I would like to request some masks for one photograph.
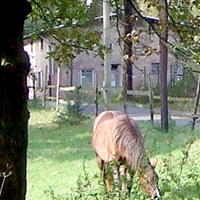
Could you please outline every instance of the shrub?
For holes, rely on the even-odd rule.
[[[67,123],[68,123],[71,125],[77,125],[79,124],[84,120],[88,118],[83,114],[83,109],[82,104],[84,97],[85,99],[85,94],[79,91],[79,89],[77,89],[77,90],[69,92],[66,97],[65,99],[67,103],[67,105],[63,106],[61,110],[58,115],[57,121],[56,122],[60,125]]]

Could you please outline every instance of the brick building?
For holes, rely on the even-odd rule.
[[[147,78],[150,73],[152,76],[154,85],[159,84],[159,39],[157,35],[152,33],[148,28],[148,26],[143,24],[142,25],[138,23],[136,26],[136,31],[140,32],[140,42],[133,44],[133,53],[136,58],[132,66],[133,68],[133,88],[136,89],[146,86],[148,83]],[[53,51],[55,42],[52,38],[43,36],[34,40],[27,36],[24,39],[24,47],[30,57],[32,72],[28,79],[28,85],[31,86],[35,85],[37,89],[36,96],[42,95],[42,88],[44,85],[45,76],[46,76],[48,84],[56,84],[57,74],[57,68],[56,64],[52,58],[47,59],[47,52]],[[64,86],[75,85],[83,87],[81,88],[93,89],[95,80],[94,81],[95,74],[98,74],[98,84],[100,88],[103,86],[104,72],[103,60],[92,52],[89,55],[82,53],[75,58],[70,64],[71,69],[70,71],[66,65],[62,70],[60,76],[60,85]],[[114,19],[110,30],[111,36],[111,45],[112,49],[111,56],[111,87],[122,87],[123,51],[122,53],[123,46],[123,42],[119,42],[119,38],[118,29],[123,30],[123,27],[119,23],[119,27],[117,27]],[[176,75],[180,68],[178,60],[169,51],[168,56],[168,81],[169,83],[174,80]],[[102,32],[103,28],[102,17],[98,17],[93,28]],[[148,46],[158,50],[147,57],[144,51]],[[158,23],[158,19],[149,17],[148,20],[152,20],[153,23]],[[172,36],[169,32],[169,38],[170,42],[174,42]]]

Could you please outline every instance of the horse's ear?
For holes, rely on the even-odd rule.
[[[155,163],[151,165],[154,170],[156,166],[158,161],[155,162]]]

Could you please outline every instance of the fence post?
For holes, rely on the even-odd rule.
[[[98,100],[99,96],[98,85],[98,75],[96,72],[95,77],[95,116],[99,115],[98,114]]]
[[[36,80],[36,76],[34,72],[32,73],[33,87],[33,98],[35,101],[36,97],[36,82],[35,84]]]
[[[153,97],[152,82],[152,77],[151,72],[148,77],[149,83],[148,85],[149,89],[148,87],[149,91],[149,101],[150,115],[151,121],[153,124],[154,120],[154,114],[153,101]]]
[[[124,113],[127,113],[127,74],[125,73],[125,69],[123,72],[123,80],[122,93],[123,103],[123,107]]]
[[[43,105],[42,103],[43,108],[45,108],[46,100],[46,95],[47,81],[47,67],[48,67],[46,64],[45,68],[44,77],[43,90],[44,93],[43,96],[44,94],[43,99]]]
[[[60,67],[58,67],[57,72],[57,79],[56,92],[56,111],[60,110],[59,109],[59,100],[60,86]]]
[[[194,114],[193,112],[194,115],[197,114],[198,107],[200,95],[200,74],[199,74],[197,87],[195,100],[194,107]],[[192,125],[191,129],[194,130],[197,117],[193,117],[192,121]]]

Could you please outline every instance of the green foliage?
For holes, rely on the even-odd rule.
[[[167,25],[169,29],[169,33],[173,32],[174,38],[173,36],[174,42],[169,41],[168,47],[174,52],[177,57],[181,58],[182,61],[188,62],[188,60],[195,63],[200,63],[200,59],[199,55],[200,51],[199,47],[200,43],[200,38],[199,27],[200,19],[198,14],[200,10],[200,0],[190,1],[191,0],[183,1],[185,0],[180,1],[172,0],[168,2],[168,8],[167,13],[169,22]],[[140,6],[145,14],[149,14],[147,12],[153,13],[153,16],[158,16],[158,14],[161,9],[161,7],[158,0],[144,0],[140,2]],[[163,27],[159,27],[159,29],[156,29],[158,36]]]
[[[195,96],[196,89],[197,83],[194,78],[193,80],[192,78],[192,80],[193,81],[189,82],[182,80],[181,81],[176,83],[172,85],[169,85],[168,90],[168,92],[169,96],[176,97],[185,98],[183,97],[188,98],[194,98]]]
[[[89,53],[89,51],[94,51],[98,55],[102,56],[104,48],[100,42],[100,34],[96,31],[91,29],[91,27],[86,28],[94,22],[94,12],[87,8],[86,4],[81,0],[77,0],[75,4],[73,0],[65,0],[67,1],[59,0],[30,0],[33,10],[29,18],[26,22],[25,27],[25,34],[30,34],[40,35],[45,34],[45,36],[49,36],[55,40],[55,51],[50,52],[49,56],[54,58],[58,63],[63,63],[67,64],[79,54],[83,52]]]
[[[200,51],[199,47],[200,41],[199,27],[198,25],[200,22],[200,20],[198,16],[194,10],[198,10],[199,13],[199,6],[197,6],[197,2],[200,3],[200,1],[184,1],[180,3],[177,4],[177,1],[173,1],[170,5],[170,16],[172,20],[173,18],[172,24],[173,22],[173,26],[169,27],[179,36],[180,40],[177,43],[178,48],[182,51],[194,62],[199,63],[200,61],[199,55]],[[184,14],[187,13],[187,15]]]
[[[58,115],[57,122],[59,125],[68,124],[73,125],[77,125],[81,123],[83,121],[87,119],[87,117],[83,114],[82,109],[83,111],[82,104],[83,100],[85,96],[85,93],[80,92],[79,89],[77,89],[74,91],[68,92],[66,98],[64,99],[68,102],[67,103],[66,107],[64,106],[61,111],[60,111]]]
[[[151,1],[149,0],[145,0],[141,1],[137,1],[141,10],[143,14],[143,15],[155,17],[158,17],[158,9],[156,9],[158,5],[158,1],[156,0]]]
[[[195,77],[193,72],[189,69],[186,68],[183,76],[181,80],[175,82],[175,83],[168,85],[168,96],[171,97],[194,98],[196,93],[197,83],[196,77]],[[160,88],[161,87],[157,86],[153,89],[155,95],[159,95],[160,93]]]
[[[92,19],[88,20],[89,23],[94,22],[94,17],[102,16],[103,14],[103,6],[101,1],[97,0],[93,0],[91,4],[89,9],[88,10],[88,14],[89,18],[91,15]]]
[[[36,99],[34,100],[29,100],[28,103],[28,108],[32,110],[41,110],[42,109],[42,105],[41,101],[40,101]]]
[[[121,88],[120,90],[116,90],[112,96],[112,101],[113,103],[117,103],[122,102],[123,98]]]

